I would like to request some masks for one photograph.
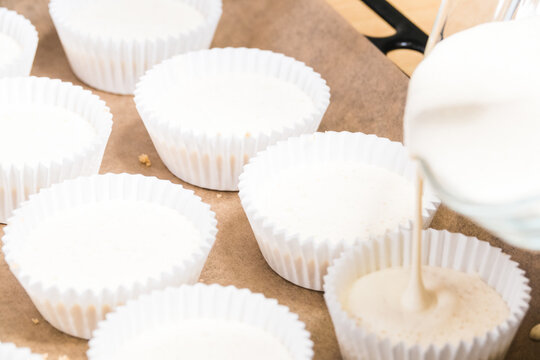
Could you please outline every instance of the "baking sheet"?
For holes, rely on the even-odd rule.
[[[331,89],[331,104],[319,130],[345,130],[372,133],[395,140],[402,140],[402,115],[408,79],[404,74],[322,0],[224,0],[224,11],[213,45],[217,47],[238,46],[262,48],[284,53],[307,63],[326,78]],[[315,359],[340,359],[339,351],[330,318],[321,293],[300,288],[279,277],[268,267],[259,250],[236,193],[225,193],[200,189],[184,183],[172,175],[161,162],[135,109],[132,97],[113,95],[91,89],[106,101],[113,114],[114,125],[100,173],[137,173],[169,180],[194,190],[217,214],[219,233],[201,277],[203,282],[248,288],[277,300],[298,314],[311,333],[315,346]],[[13,276],[0,255],[0,341],[30,347],[35,353],[49,353],[49,359],[56,359],[61,355],[67,355],[71,359],[86,359],[87,342],[64,334],[54,329],[43,320]],[[481,238],[501,247],[523,266],[531,280],[533,300],[529,311],[509,353],[508,359],[536,359],[540,357],[540,343],[533,343],[528,338],[528,331],[534,323],[540,322],[540,262],[531,254],[507,246],[469,222],[442,207],[433,221],[434,228],[460,232]],[[0,0],[0,6],[16,10],[31,20],[39,31],[39,44],[32,74],[70,81],[82,85],[72,73],[48,14],[46,0]],[[153,166],[147,168],[138,162],[137,156],[142,153],[149,154]],[[32,317],[41,320],[37,325],[32,322]]]

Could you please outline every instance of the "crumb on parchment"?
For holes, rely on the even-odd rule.
[[[538,324],[536,324],[530,331],[529,336],[531,340],[536,341],[540,341],[540,323]]]
[[[151,166],[151,162],[148,155],[143,153],[144,154],[139,155],[138,158],[139,162],[145,165],[147,166],[145,167],[149,167]]]
[[[222,198],[223,195],[219,193],[217,194],[216,195],[217,198]]]
[[[31,320],[35,325],[39,324],[40,320],[39,322],[39,319],[35,318],[32,318]]]

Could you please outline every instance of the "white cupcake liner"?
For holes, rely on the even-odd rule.
[[[78,78],[85,83],[97,89],[118,94],[133,94],[136,83],[141,75],[154,65],[174,55],[201,49],[209,48],[222,13],[222,0],[180,0],[192,6],[203,14],[205,21],[191,31],[171,36],[166,36],[148,39],[119,39],[86,33],[74,27],[68,22],[72,8],[79,5],[79,1],[67,0],[51,0],[49,4],[49,11],[73,71]]]
[[[112,127],[112,115],[105,103],[97,96],[79,86],[75,86],[70,83],[46,78],[28,77],[0,79],[0,106],[4,103],[12,105],[34,103],[58,106],[77,113],[89,122],[96,131],[96,136],[93,142],[86,147],[77,152],[67,154],[62,158],[49,162],[28,162],[23,164],[10,162],[7,156],[0,157],[0,223],[5,223],[15,208],[31,194],[36,193],[42,188],[79,176],[96,174],[99,170],[105,149]]]
[[[279,143],[258,154],[245,166],[244,172],[240,177],[239,194],[242,205],[252,228],[262,253],[271,268],[284,278],[299,286],[315,290],[322,290],[324,276],[329,265],[346,249],[369,239],[359,237],[355,239],[332,239],[302,236],[262,215],[253,200],[258,191],[260,182],[272,177],[273,173],[311,163],[331,163],[338,160],[368,164],[381,167],[403,176],[414,183],[416,166],[409,158],[406,150],[401,143],[393,142],[387,139],[361,133],[339,132],[327,132],[299,136]],[[427,190],[424,195],[423,214],[424,227],[428,227],[441,202]],[[405,225],[409,229],[412,225],[412,221]]]
[[[347,314],[341,304],[340,300],[356,279],[366,274],[389,267],[410,266],[412,245],[410,231],[397,232],[360,245],[342,255],[329,269],[325,279],[325,298],[336,332],[342,355],[345,359],[416,360],[450,360],[503,359],[528,308],[530,298],[528,280],[518,265],[499,249],[491,246],[486,242],[460,234],[430,229],[423,232],[422,257],[422,264],[450,268],[468,273],[476,273],[502,296],[511,311],[508,318],[501,324],[487,333],[472,340],[441,346],[432,345],[428,346],[410,345],[385,338],[381,338],[357,325],[356,320]]]
[[[0,65],[0,77],[17,76],[28,76],[31,70],[38,43],[38,34],[35,28],[28,19],[14,11],[4,8],[0,8],[0,32],[11,37],[18,42],[22,49],[21,54],[17,57],[15,61],[4,65]]]
[[[77,337],[89,338],[97,323],[113,308],[140,295],[156,289],[196,282],[215,240],[217,231],[215,216],[208,205],[192,192],[170,182],[140,175],[116,174],[108,174],[83,177],[57,184],[34,195],[17,210],[4,229],[3,252],[10,269],[26,291],[41,314],[49,323],[61,331]],[[79,291],[75,289],[61,289],[57,286],[46,287],[38,280],[34,278],[18,265],[17,257],[19,248],[39,222],[55,213],[84,204],[107,200],[109,199],[122,199],[155,203],[177,210],[188,218],[201,233],[203,239],[199,248],[172,269],[162,272],[159,278],[148,277],[135,283],[127,283],[117,288],[103,288],[98,292],[93,290]]]
[[[89,360],[113,359],[116,351],[137,336],[161,327],[180,323],[185,320],[192,319],[217,319],[244,323],[264,330],[281,342],[290,353],[293,359],[298,360],[311,359],[313,355],[313,344],[303,322],[298,319],[298,315],[291,313],[287,307],[278,304],[277,300],[265,298],[262,294],[255,294],[247,289],[238,289],[232,286],[224,287],[216,284],[206,285],[200,283],[193,286],[185,285],[178,288],[169,288],[163,291],[157,291],[130,302],[113,313],[107,315],[107,319],[99,323],[98,327],[89,343],[89,349],[87,353]]]
[[[5,360],[44,360],[44,357],[42,355],[32,354],[29,348],[17,348],[14,344],[10,343],[0,343],[0,359]]]
[[[224,48],[199,51],[177,56],[168,60],[148,71],[137,85],[134,99],[139,113],[163,162],[174,175],[187,182],[203,188],[234,191],[238,190],[238,178],[242,171],[243,165],[257,152],[278,141],[293,136],[316,131],[329,104],[330,93],[325,81],[313,69],[294,59],[277,53],[257,49],[237,48]],[[226,73],[253,73],[267,75],[296,85],[312,99],[315,106],[313,112],[286,127],[266,131],[252,132],[248,135],[234,134],[229,135],[197,131],[188,127],[183,127],[181,121],[162,118],[156,111],[156,102],[167,90],[167,86],[178,86],[179,81],[175,80],[175,75],[181,71],[194,72],[198,75]]]

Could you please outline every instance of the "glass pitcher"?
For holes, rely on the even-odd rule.
[[[513,245],[535,251],[540,251],[540,193],[536,196],[511,202],[491,204],[476,203],[459,197],[447,190],[428,163],[419,158],[424,177],[446,205],[456,211],[470,218],[480,225],[491,231],[505,241]],[[440,8],[426,47],[426,56],[440,41],[453,34],[479,24],[494,21],[505,21],[540,14],[539,7],[539,0],[442,0]]]

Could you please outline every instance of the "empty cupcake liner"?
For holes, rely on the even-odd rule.
[[[322,290],[324,277],[328,267],[345,249],[370,239],[360,238],[352,239],[305,237],[263,215],[254,200],[261,182],[272,178],[275,173],[307,164],[328,163],[339,161],[354,162],[368,164],[384,168],[400,175],[414,182],[417,167],[409,158],[406,150],[401,143],[391,141],[387,139],[361,133],[339,132],[327,132],[304,135],[283,141],[256,155],[244,169],[244,173],[240,177],[239,194],[242,205],[252,228],[262,253],[271,268],[284,278],[299,286],[315,290]],[[440,203],[438,199],[428,191],[425,191],[423,209],[424,227],[428,227]],[[412,227],[412,222],[402,225],[407,228]],[[387,229],[391,231],[398,229]]]
[[[99,321],[104,318],[107,312],[128,300],[156,289],[196,282],[215,240],[217,231],[215,215],[205,203],[191,191],[165,180],[139,175],[117,174],[108,174],[83,177],[57,184],[34,195],[17,210],[4,229],[3,252],[10,269],[26,291],[41,314],[49,323],[58,329],[71,335],[88,339]],[[19,249],[31,231],[42,221],[59,211],[110,199],[120,199],[156,203],[176,210],[187,217],[201,233],[202,241],[199,248],[172,268],[161,273],[160,278],[141,278],[137,283],[126,283],[116,288],[104,288],[99,291],[89,289],[83,292],[72,288],[62,289],[57,286],[47,287],[18,264]]]
[[[17,348],[14,344],[10,343],[0,343],[0,359],[5,360],[46,360],[42,355],[32,354],[29,348]]]
[[[21,47],[21,52],[15,61],[0,66],[0,77],[17,76],[28,76],[31,70],[38,43],[38,34],[35,28],[28,19],[14,11],[4,8],[0,8],[0,32],[14,39]]]
[[[329,269],[325,279],[325,298],[336,332],[342,355],[345,359],[417,360],[446,360],[503,359],[522,320],[529,306],[530,290],[527,279],[517,263],[510,260],[510,256],[486,242],[460,234],[430,229],[423,232],[422,257],[423,264],[450,268],[468,273],[476,273],[500,294],[510,309],[510,314],[506,321],[482,336],[455,344],[449,343],[443,346],[431,345],[427,347],[419,345],[411,345],[401,342],[395,342],[387,338],[381,338],[358,325],[355,319],[347,314],[341,304],[341,300],[355,280],[364,275],[384,268],[410,266],[412,244],[410,231],[397,232],[360,245],[344,253]]]
[[[88,33],[74,27],[69,21],[72,9],[80,5],[80,1],[66,0],[50,0],[49,11],[73,71],[78,78],[85,83],[100,90],[120,94],[133,94],[136,83],[141,75],[154,65],[174,55],[201,49],[209,48],[222,13],[222,0],[180,0],[200,11],[206,20],[191,31],[172,36],[144,39],[121,39],[100,36]]]
[[[204,188],[234,191],[238,190],[238,178],[242,171],[243,165],[257,152],[278,141],[293,136],[316,131],[329,104],[330,94],[328,86],[321,76],[303,63],[281,54],[256,49],[238,48],[227,48],[198,51],[177,56],[156,66],[145,74],[137,85],[134,99],[139,113],[163,162],[174,175],[187,182]],[[276,78],[296,85],[312,99],[315,110],[287,126],[270,130],[240,134],[226,134],[198,131],[182,125],[181,119],[165,118],[158,113],[158,100],[173,86],[190,86],[177,79],[186,74],[195,74],[199,76],[220,74],[223,73],[254,73]]]
[[[287,307],[281,305],[274,299],[269,299],[260,294],[255,294],[247,289],[238,289],[232,286],[224,287],[216,284],[206,285],[200,283],[195,285],[184,285],[178,288],[169,288],[163,291],[157,291],[130,302],[126,305],[107,315],[107,319],[99,323],[98,327],[89,343],[88,358],[92,360],[110,359],[119,355],[118,350],[137,337],[153,330],[180,323],[190,319],[218,319],[234,322],[240,322],[264,330],[281,342],[289,352],[292,358],[296,360],[311,359],[313,355],[313,344],[303,322],[298,319],[298,315],[291,313]]]
[[[7,155],[0,160],[0,223],[5,223],[15,208],[31,194],[36,193],[42,188],[79,176],[96,174],[99,170],[105,149],[112,127],[112,115],[105,102],[91,92],[73,84],[47,78],[27,77],[0,78],[0,104],[20,104],[24,106],[30,103],[53,105],[72,111],[86,119],[96,130],[95,140],[88,146],[75,153],[68,153],[62,158],[50,162],[12,163]]]

